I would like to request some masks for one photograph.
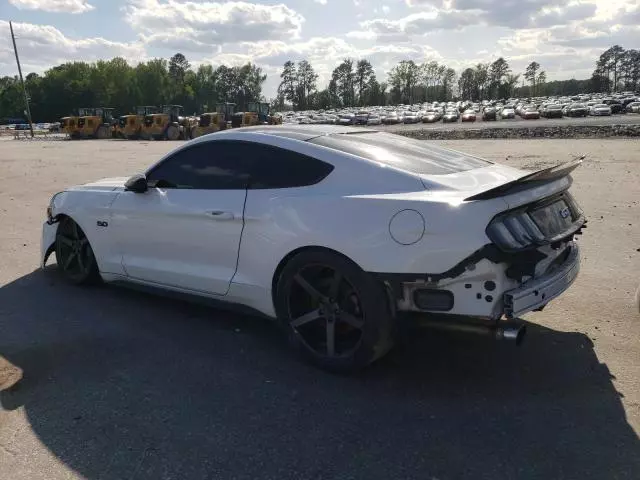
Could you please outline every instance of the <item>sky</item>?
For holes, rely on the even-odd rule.
[[[194,67],[202,63],[237,65],[250,61],[260,66],[268,76],[263,92],[267,98],[275,96],[283,63],[288,60],[308,59],[319,75],[319,88],[326,85],[333,69],[345,58],[367,58],[373,65],[379,80],[384,80],[390,69],[401,60],[413,60],[418,63],[435,60],[460,72],[468,66],[505,56],[514,73],[522,73],[529,62],[536,60],[547,73],[547,79],[588,78],[600,53],[615,43],[627,48],[640,48],[640,0],[253,0],[241,1],[209,0],[0,0],[0,75],[17,75],[8,22],[13,20],[23,71],[41,73],[51,66],[74,60],[92,61],[122,56],[132,64],[156,57],[168,58],[176,52],[182,52]]]

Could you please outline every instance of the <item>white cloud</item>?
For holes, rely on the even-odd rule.
[[[238,1],[224,3],[212,2],[198,2],[179,0],[132,0],[125,8],[126,20],[134,30],[140,33],[144,42],[150,45],[170,45],[175,48],[199,52],[221,45],[232,43],[298,38],[304,18],[292,9],[282,4],[274,5],[263,5]]]
[[[317,3],[323,5],[327,5],[327,0],[313,0]]]
[[[92,61],[120,56],[132,62],[143,60],[146,56],[144,48],[140,44],[115,42],[100,37],[77,39],[67,37],[54,27],[49,25],[37,25],[25,23],[14,23],[13,27],[16,35],[24,72],[41,72],[52,66],[69,61]],[[10,42],[1,42],[0,47],[0,71],[6,74],[13,74],[16,68],[13,50]],[[8,39],[10,35],[8,22],[0,20],[0,37]]]
[[[306,41],[292,43],[279,41],[262,42],[242,45],[242,53],[214,56],[207,60],[214,64],[224,63],[231,59],[238,65],[250,61],[263,68],[268,77],[265,87],[265,96],[273,95],[279,82],[279,76],[283,64],[289,60],[296,62],[305,59],[309,61],[319,75],[318,86],[323,89],[330,80],[333,69],[347,57],[355,60],[366,59],[371,62],[380,81],[384,81],[389,70],[401,60],[412,59],[417,62],[441,58],[437,52],[428,46],[420,45],[376,45],[359,48],[343,39],[334,37],[314,37]]]
[[[597,13],[603,16],[619,7],[638,0],[582,0],[448,0],[405,0],[408,6],[420,10],[442,13],[456,11],[460,14],[459,18],[469,15],[475,17],[473,24],[480,24],[520,28],[531,27],[539,28],[565,24],[574,20],[583,20],[594,17]],[[606,6],[603,2],[610,2]]]
[[[460,29],[467,26],[479,23],[481,20],[476,12],[463,12],[456,10],[446,10],[428,9],[430,10],[412,14],[398,20],[391,20],[380,18],[359,22],[360,29],[347,33],[347,38],[372,39],[390,44],[407,42],[412,42],[415,36],[422,36],[438,30]]]
[[[78,14],[86,12],[96,8],[85,0],[8,0],[10,4],[21,10],[40,10],[50,12]]]

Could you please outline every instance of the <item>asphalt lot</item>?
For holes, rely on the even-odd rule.
[[[542,312],[525,316],[530,323],[527,341],[519,348],[477,337],[408,329],[402,347],[355,378],[329,375],[299,362],[289,352],[274,327],[262,319],[115,287],[77,288],[66,285],[56,272],[53,260],[45,271],[38,270],[40,228],[50,196],[64,187],[102,177],[136,173],[177,144],[169,142],[88,141],[62,142],[0,140],[0,255],[0,355],[24,371],[24,378],[9,390],[0,391],[0,480],[130,479],[640,479],[640,319],[632,297],[640,281],[640,140],[449,140],[441,144],[524,168],[541,168],[585,152],[585,164],[575,172],[573,190],[590,220],[582,238],[583,269],[572,289]]]

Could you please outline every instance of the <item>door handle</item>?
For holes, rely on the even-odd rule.
[[[235,215],[231,212],[218,210],[216,210],[208,212],[211,217],[215,220],[233,220]]]

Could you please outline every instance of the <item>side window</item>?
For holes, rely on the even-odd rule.
[[[228,189],[242,189],[246,188],[249,178],[246,161],[239,149],[233,148],[230,142],[205,142],[180,150],[162,162],[147,174],[147,180],[150,187],[185,189],[223,190]]]
[[[318,183],[331,173],[333,166],[317,159],[288,150],[256,143],[244,143],[244,150],[243,158],[249,159],[251,163],[250,170],[250,189],[276,189],[309,186]]]

